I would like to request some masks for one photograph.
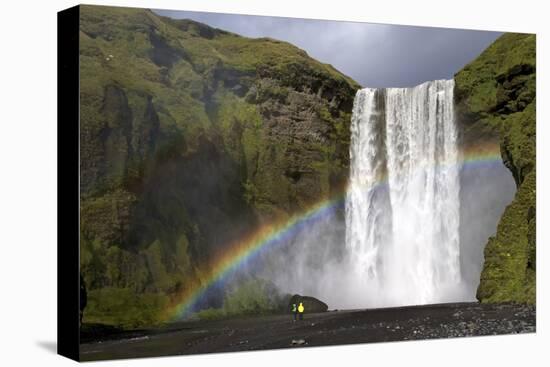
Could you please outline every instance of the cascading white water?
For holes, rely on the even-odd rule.
[[[371,304],[381,306],[420,304],[461,300],[459,288],[461,283],[459,229],[459,160],[457,137],[453,108],[454,80],[439,80],[425,83],[413,88],[361,89],[355,97],[351,127],[350,161],[350,184],[346,202],[346,246],[350,264],[355,275],[361,279]]]

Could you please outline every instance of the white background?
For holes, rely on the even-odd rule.
[[[0,366],[37,366],[68,365],[75,363],[55,354],[56,328],[56,151],[56,12],[78,3],[64,0],[30,2],[13,0],[3,3],[0,24],[1,73],[0,90]],[[262,1],[226,0],[148,1],[91,1],[97,4],[264,15],[464,28],[537,33],[537,120],[538,196],[537,211],[538,235],[537,258],[538,280],[537,335],[485,337],[413,342],[386,343],[303,349],[102,362],[101,365],[179,366],[183,365],[220,366],[309,366],[313,365],[380,366],[406,365],[415,366],[508,366],[549,365],[548,284],[550,261],[547,256],[548,230],[548,168],[549,126],[549,41],[548,13],[544,1],[420,0],[340,0],[331,2],[287,0]]]

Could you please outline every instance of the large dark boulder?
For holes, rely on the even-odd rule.
[[[313,297],[307,296],[303,296],[296,294],[290,298],[289,305],[289,310],[291,310],[294,303],[297,305],[302,302],[306,313],[311,313],[326,312],[328,309],[328,305],[320,300]]]

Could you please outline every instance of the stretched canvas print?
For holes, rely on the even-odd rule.
[[[424,27],[97,6],[79,6],[59,13],[59,170],[69,174],[60,176],[59,305],[59,352],[78,361],[253,350],[535,332],[536,270],[535,35]]]

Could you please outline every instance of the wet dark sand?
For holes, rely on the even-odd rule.
[[[282,348],[297,348],[313,346],[410,340],[467,336],[510,334],[536,332],[535,307],[526,305],[462,303],[378,309],[334,311],[316,314],[305,314],[304,320],[293,322],[290,315],[261,316],[226,320],[181,322],[163,328],[129,332],[106,331],[102,333],[84,334],[80,350],[82,361],[96,360],[222,352],[259,350]]]

